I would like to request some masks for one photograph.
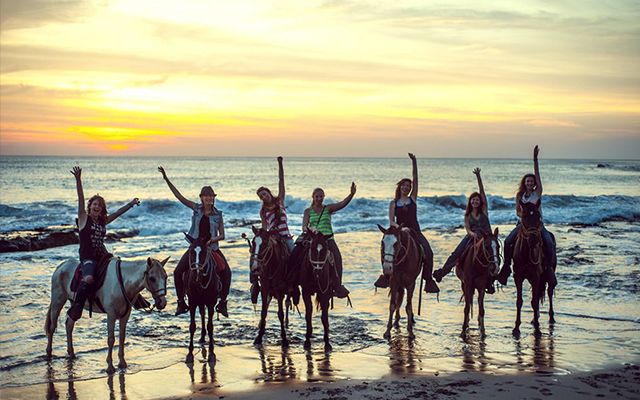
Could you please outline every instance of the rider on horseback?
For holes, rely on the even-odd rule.
[[[67,313],[69,318],[75,321],[81,317],[85,302],[90,292],[93,288],[95,271],[99,260],[109,254],[104,244],[104,240],[106,233],[106,226],[130,209],[135,205],[139,205],[139,199],[135,198],[112,214],[107,214],[107,208],[104,198],[97,194],[91,197],[87,204],[87,209],[84,208],[84,199],[83,186],[81,180],[81,170],[80,166],[74,166],[71,172],[75,176],[78,199],[78,213],[77,224],[79,232],[79,252],[82,275],[82,280],[79,286],[73,303]]]
[[[491,228],[488,216],[488,205],[479,168],[475,168],[473,171],[477,178],[479,192],[472,193],[469,198],[465,213],[464,224],[467,234],[458,245],[446,261],[442,268],[434,271],[433,275],[437,282],[441,282],[444,276],[450,273],[470,243],[472,243],[486,235],[491,233]],[[487,293],[492,294],[496,292],[492,282],[487,288]]]
[[[409,228],[415,238],[420,244],[423,250],[423,266],[422,279],[426,280],[425,292],[430,293],[435,293],[439,292],[439,288],[432,278],[433,264],[433,252],[428,241],[421,231],[417,217],[418,174],[416,156],[410,152],[409,156],[412,162],[412,169],[413,181],[407,178],[400,180],[397,184],[395,195],[395,199],[390,202],[389,209],[389,220],[391,226],[395,226],[402,225]],[[384,288],[389,287],[389,276],[382,274],[374,284],[377,287]]]
[[[348,296],[349,292],[342,283],[342,273],[343,269],[341,253],[335,241],[332,228],[331,219],[332,214],[342,209],[348,205],[353,198],[356,192],[356,184],[352,182],[349,195],[340,202],[326,205],[323,204],[325,196],[323,189],[319,188],[314,189],[312,196],[312,205],[304,211],[303,220],[303,234],[312,229],[321,233],[327,238],[327,246],[334,256],[334,263],[337,281],[334,285],[334,295],[339,298],[344,298]],[[299,244],[295,249],[301,249],[303,245]],[[294,253],[291,257],[297,257]]]
[[[190,229],[188,235],[201,243],[205,243],[209,250],[216,254],[224,263],[224,268],[220,275],[222,286],[219,302],[215,310],[224,316],[228,318],[227,305],[227,297],[229,293],[231,278],[231,271],[227,262],[219,248],[219,242],[225,239],[224,225],[222,213],[214,205],[216,194],[211,186],[203,186],[200,193],[201,204],[198,204],[185,198],[169,180],[163,167],[157,167],[167,184],[174,195],[181,203],[190,208],[193,212]],[[174,272],[174,278],[178,300],[178,305],[175,315],[183,314],[189,310],[184,300],[185,290],[183,279],[183,274],[189,266],[190,252],[188,248],[181,258]]]
[[[257,189],[256,193],[262,202],[260,213],[262,228],[268,231],[277,231],[280,239],[286,246],[289,252],[293,252],[294,242],[289,231],[286,212],[285,201],[285,193],[283,157],[277,157],[279,182],[278,189],[278,195],[274,196],[268,187],[261,187]],[[257,274],[250,272],[251,291],[251,302],[256,305],[260,288]]]
[[[534,166],[534,174],[525,174],[521,180],[516,196],[516,210],[519,220],[516,226],[504,241],[504,263],[497,279],[502,285],[506,285],[508,278],[511,273],[510,265],[512,260],[515,242],[518,232],[521,227],[522,209],[525,204],[533,204],[540,212],[542,218],[541,205],[542,187],[539,170],[538,159],[539,147],[535,145],[533,156]],[[555,270],[556,258],[555,239],[551,233],[542,225],[541,233],[544,244],[543,248],[545,263],[545,273],[547,274],[548,282],[555,282]]]

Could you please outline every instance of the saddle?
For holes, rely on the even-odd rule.
[[[479,243],[485,241],[484,237],[481,237],[481,238],[473,240],[469,240],[469,241],[466,246],[461,255],[456,261],[456,269],[464,270],[463,269],[463,262],[466,258],[469,252],[472,251],[473,247]]]
[[[93,296],[97,290],[99,290],[104,283],[108,266],[113,256],[111,253],[106,253],[98,260],[97,265],[94,276],[94,280],[91,291],[92,291],[91,296]],[[81,263],[79,263],[75,271],[71,284],[71,291],[76,292],[83,278],[82,274]]]

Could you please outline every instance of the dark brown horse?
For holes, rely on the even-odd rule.
[[[543,299],[545,288],[548,282],[544,270],[546,261],[544,258],[541,217],[539,209],[535,204],[524,204],[522,209],[521,224],[514,247],[514,279],[517,291],[517,313],[513,335],[517,337],[520,333],[521,315],[521,309],[523,302],[523,281],[528,280],[532,288],[532,297],[531,304],[534,314],[532,322],[536,334],[540,334],[539,325],[539,309]],[[548,290],[550,323],[554,322],[553,302],[552,300],[555,283],[550,283]]]
[[[415,322],[413,314],[412,301],[416,280],[421,270],[420,250],[417,242],[411,233],[410,229],[396,226],[386,229],[378,225],[379,230],[383,233],[381,245],[381,250],[383,273],[390,276],[390,293],[389,316],[387,327],[383,338],[389,339],[394,311],[396,316],[395,321],[395,327],[399,326],[400,315],[399,311],[402,304],[405,289],[407,293],[406,311],[408,320],[407,329],[410,339],[414,339],[413,326]]]
[[[286,319],[283,304],[284,297],[287,292],[287,266],[289,253],[285,243],[281,239],[278,231],[267,231],[261,228],[257,229],[252,226],[254,237],[250,244],[250,250],[251,254],[250,267],[253,273],[257,274],[260,283],[262,304],[258,334],[254,341],[254,345],[262,344],[262,341],[266,326],[266,319],[270,302],[273,297],[278,301],[278,316],[280,323],[281,331],[282,347],[288,347],[288,341],[285,326],[285,321],[288,321],[288,308]]]
[[[325,350],[329,352],[332,348],[329,339],[329,326],[328,315],[329,305],[333,297],[333,289],[334,283],[337,279],[334,257],[327,244],[327,239],[323,234],[313,231],[306,232],[305,244],[306,248],[304,254],[300,267],[300,283],[302,290],[302,296],[305,306],[306,332],[304,346],[305,349],[310,349],[311,345],[312,329],[312,313],[313,309],[312,305],[311,296],[315,294],[317,302],[321,311],[321,318],[324,328],[324,336]]]
[[[189,329],[190,335],[189,352],[186,358],[186,363],[193,363],[194,359],[193,352],[193,340],[196,329],[195,314],[196,308],[198,309],[201,317],[201,334],[200,343],[205,343],[205,328],[204,324],[205,314],[205,306],[208,318],[207,325],[209,344],[207,361],[215,365],[216,359],[214,351],[213,328],[213,321],[214,307],[221,289],[221,281],[216,270],[216,264],[211,250],[199,241],[187,235],[185,235],[190,243],[189,254],[189,269],[183,274],[190,315],[190,324]]]
[[[462,329],[461,336],[466,336],[469,325],[470,312],[473,306],[473,300],[474,292],[478,291],[478,320],[481,336],[485,337],[485,332],[484,317],[485,313],[484,304],[484,297],[485,291],[490,283],[490,279],[496,276],[499,271],[499,253],[500,247],[498,239],[498,228],[496,228],[493,234],[489,233],[475,238],[473,243],[469,245],[461,257],[456,267],[456,274],[460,280],[464,299],[465,299],[464,318]]]

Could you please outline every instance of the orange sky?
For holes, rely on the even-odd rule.
[[[101,155],[187,155],[396,156],[412,151],[424,157],[528,157],[533,143],[543,146],[547,157],[639,158],[640,152],[640,34],[637,28],[640,12],[638,3],[621,1],[606,6],[596,1],[536,1],[515,5],[509,1],[469,2],[287,1],[95,1],[3,0],[1,9],[0,62],[0,154]]]

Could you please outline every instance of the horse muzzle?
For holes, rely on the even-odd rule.
[[[391,275],[393,271],[393,267],[394,265],[393,261],[386,261],[386,259],[383,263],[382,268],[383,266],[383,274],[387,275]]]
[[[163,295],[164,296],[154,297],[154,304],[155,308],[159,310],[163,310],[166,306],[167,304],[166,297]]]

